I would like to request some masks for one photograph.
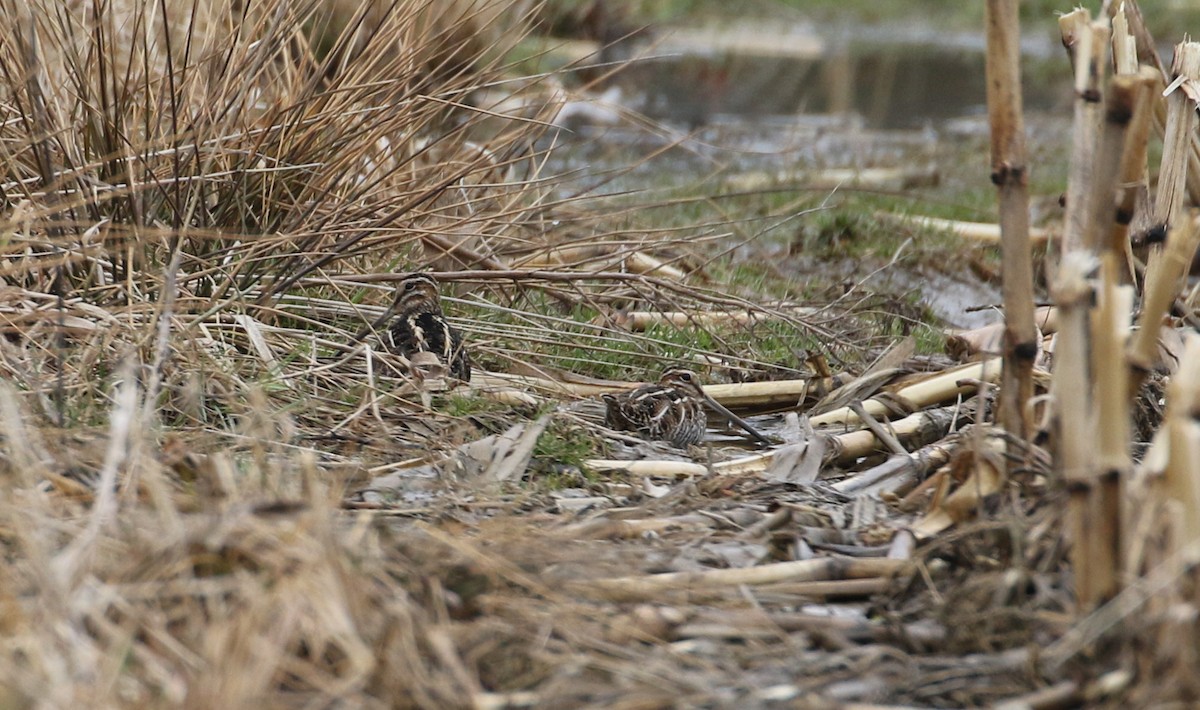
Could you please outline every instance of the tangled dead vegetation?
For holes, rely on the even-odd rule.
[[[1196,342],[1180,335],[1194,299],[1175,300],[1195,226],[1175,215],[1172,250],[1141,271],[1132,252],[1098,269],[1068,253],[1029,350],[1032,438],[994,426],[1003,330],[954,333],[950,357],[915,352],[932,332],[913,305],[848,282],[831,291],[735,284],[723,257],[804,213],[793,202],[751,225],[720,219],[661,227],[645,213],[688,203],[571,195],[544,168],[561,90],[534,86],[516,114],[487,97],[515,82],[502,62],[533,11],[519,3],[120,2],[84,6],[0,0],[0,14],[22,31],[0,38],[0,256],[0,630],[0,705],[471,707],[579,706],[827,706],[839,703],[1089,705],[1194,701],[1195,649],[1169,635],[1196,626],[1193,581]],[[779,443],[751,452],[711,433],[703,447],[680,450],[604,429],[596,398],[681,362],[705,373],[713,399],[753,415]],[[356,335],[385,312],[394,280],[414,270],[439,278],[452,324],[465,333],[478,371],[468,387],[444,392],[413,375],[414,363]],[[1146,320],[1127,364],[1123,350],[1133,296],[1115,277],[1118,262],[1144,282]],[[1188,172],[1163,169],[1161,183],[1182,196]],[[1138,411],[1109,430],[1118,398]],[[1171,100],[1177,122],[1195,106]],[[1094,378],[1071,379],[1082,361]],[[1102,439],[1102,458],[1083,449]]]

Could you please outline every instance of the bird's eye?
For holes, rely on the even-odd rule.
[[[415,282],[409,282],[404,285],[404,290],[406,291],[410,291],[414,289],[416,284]]]
[[[682,380],[690,382],[692,379],[692,377],[691,373],[685,372],[680,374],[680,376]]]

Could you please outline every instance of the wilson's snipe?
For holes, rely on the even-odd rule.
[[[646,384],[626,393],[601,395],[606,405],[606,423],[612,429],[638,432],[652,439],[667,441],[680,448],[699,443],[703,439],[707,424],[704,403],[746,431],[752,437],[765,445],[773,443],[745,421],[708,396],[694,373],[682,368],[668,368],[661,376],[658,384]]]
[[[418,353],[431,353],[444,363],[452,377],[465,382],[470,380],[471,366],[469,356],[459,332],[448,323],[441,309],[438,285],[435,279],[425,274],[411,274],[403,279],[398,286],[393,304],[382,316],[360,334],[360,338],[391,318],[391,323],[381,340],[388,349],[411,358]]]

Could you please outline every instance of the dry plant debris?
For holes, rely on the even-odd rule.
[[[0,17],[19,30],[0,39],[0,329],[0,631],[0,707],[179,707],[653,707],[1082,706],[1195,702],[1197,501],[1197,338],[1179,334],[1197,319],[1183,280],[1200,232],[1184,198],[1195,181],[1196,45],[1182,44],[1170,74],[1136,65],[1151,49],[1135,3],[1110,4],[1111,18],[1064,17],[1085,103],[1100,95],[1105,111],[1080,103],[1069,202],[1051,308],[1033,312],[1031,291],[1005,300],[1024,311],[1016,343],[1024,375],[1002,379],[1005,330],[949,333],[951,358],[914,357],[912,343],[880,330],[872,312],[890,310],[856,285],[829,299],[788,300],[721,284],[708,247],[739,243],[736,231],[696,240],[689,225],[659,230],[614,230],[611,198],[562,199],[543,169],[561,92],[512,79],[503,57],[530,22],[520,2],[262,3],[127,0],[79,7],[46,0],[0,0]],[[772,428],[785,442],[751,454],[711,430],[703,445],[684,450],[605,430],[599,398],[680,360],[709,377],[708,395]],[[399,273],[432,272],[478,366],[468,386],[432,392],[406,359],[355,335],[383,314]],[[1000,91],[1002,216],[1000,241],[1020,229],[1020,103]],[[1151,224],[1169,237],[1147,256],[1128,248],[1132,206],[1146,209],[1146,135],[1153,124],[1167,134]],[[516,111],[486,98],[511,83],[524,93]],[[1015,18],[1015,2],[991,1],[992,23]],[[1118,73],[1107,83],[1110,34]],[[1021,242],[1005,258],[1029,261]]]

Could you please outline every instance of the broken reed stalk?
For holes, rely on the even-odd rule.
[[[1074,69],[1075,102],[1064,233],[1060,247],[1062,255],[1088,244],[1094,212],[1091,205],[1094,195],[1093,182],[1097,174],[1096,160],[1102,119],[1103,83],[1109,40],[1109,29],[1105,23],[1091,21],[1090,13],[1083,7],[1059,18],[1062,40],[1070,55]]]
[[[1002,291],[1006,323],[1003,373],[999,401],[999,421],[1009,433],[1021,440],[1027,439],[1030,429],[1025,407],[1033,392],[1032,371],[1037,352],[1037,332],[1035,327],[1028,201],[1028,167],[1023,121],[1019,61],[1019,24],[1017,0],[988,0],[986,4],[987,48],[986,66],[987,98],[991,136],[992,181],[997,186],[1002,236]],[[1018,456],[1010,457],[1010,467],[1021,466]]]
[[[887,400],[903,402],[913,410],[919,409],[973,392],[979,382],[994,383],[1001,377],[1001,359],[993,357],[945,370],[889,393],[887,397],[873,397],[862,401],[863,409],[873,417],[886,417],[893,411]],[[860,419],[851,407],[846,406],[811,417],[810,421],[813,426],[859,423]]]
[[[1159,343],[1160,330],[1179,291],[1195,250],[1196,237],[1200,234],[1195,223],[1187,222],[1169,231],[1165,248],[1156,248],[1147,267],[1142,310],[1138,320],[1138,327],[1133,339],[1129,356],[1131,375],[1129,395],[1135,397],[1144,379],[1159,363]]]
[[[1111,26],[1111,50],[1113,54],[1113,63],[1114,73],[1118,75],[1131,75],[1139,72],[1139,65],[1136,40],[1130,31],[1128,19],[1124,9],[1124,3],[1117,3],[1110,16]]]
[[[802,404],[815,393],[828,392],[840,386],[850,379],[848,375],[843,374],[820,378],[706,385],[703,390],[715,400],[728,407],[733,408],[795,406]]]
[[[947,231],[962,239],[998,245],[1001,241],[1001,230],[999,224],[946,219],[910,214],[901,214],[883,211],[878,211],[874,214],[880,218],[926,229]],[[1052,235],[1052,231],[1044,228],[1031,228],[1029,233],[1031,242],[1040,243],[1048,241]]]
[[[850,378],[846,375],[835,375],[831,377],[704,385],[704,392],[726,407],[739,408],[793,407],[803,403],[815,393],[828,392],[844,384]],[[571,382],[541,377],[493,372],[472,373],[472,385],[486,390],[507,391],[517,387],[525,387],[548,395],[587,398],[596,397],[602,394],[631,390],[641,383],[606,384],[602,381],[594,382]]]
[[[960,442],[968,438],[966,433],[973,425],[968,425],[956,434],[909,453],[890,456],[885,462],[840,481],[832,484],[831,488],[845,494],[867,494],[886,489],[893,490],[900,487],[910,480],[922,479],[929,471],[937,469],[949,462]]]
[[[1127,125],[1132,115],[1129,91],[1111,87],[1104,103],[1104,74],[1108,65],[1109,29],[1104,22],[1091,22],[1089,12],[1079,9],[1060,20],[1065,44],[1073,51],[1076,99],[1066,221],[1062,245],[1062,260],[1053,293],[1063,321],[1056,341],[1053,392],[1057,418],[1056,461],[1070,496],[1068,512],[1077,607],[1086,612],[1116,593],[1116,548],[1117,512],[1110,515],[1105,500],[1117,501],[1111,492],[1096,480],[1093,453],[1096,430],[1091,383],[1096,371],[1090,359],[1092,347],[1089,319],[1095,292],[1092,280],[1096,252],[1102,247],[1101,228],[1109,226],[1115,206],[1116,180],[1122,156]]]
[[[1136,77],[1114,77],[1109,80],[1103,112],[1104,123],[1095,148],[1096,156],[1093,162],[1094,170],[1089,186],[1091,193],[1089,200],[1090,215],[1087,220],[1082,245],[1094,254],[1107,253],[1111,251],[1110,241],[1112,220],[1122,217],[1117,211],[1116,197],[1128,126],[1132,120],[1136,101],[1140,93],[1141,86]],[[1116,255],[1122,259],[1125,253],[1122,248]]]
[[[1149,195],[1147,161],[1150,122],[1156,99],[1153,94],[1153,89],[1158,80],[1157,72],[1149,67],[1143,67],[1134,75],[1119,74],[1115,80],[1113,91],[1123,91],[1127,80],[1135,83],[1129,90],[1132,94],[1133,112],[1127,126],[1123,153],[1121,157],[1117,187],[1116,207],[1106,249],[1111,253],[1118,254],[1125,261],[1126,269],[1122,274],[1122,280],[1128,277],[1129,282],[1136,283],[1129,233],[1135,217],[1140,217],[1143,222],[1149,222],[1149,217],[1143,213],[1149,210]]]
[[[813,582],[888,577],[905,569],[910,563],[905,560],[878,558],[827,558],[782,562],[746,568],[716,569],[697,572],[680,572],[582,581],[571,586],[578,592],[590,596],[597,596],[614,601],[628,601],[658,597],[669,592],[691,592],[745,585],[758,585],[787,582]]]
[[[1100,435],[1096,467],[1087,473],[1091,479],[1087,510],[1092,517],[1087,538],[1076,541],[1086,546],[1088,580],[1082,580],[1077,569],[1077,599],[1087,600],[1086,608],[1114,596],[1120,589],[1122,562],[1122,485],[1131,468],[1131,433],[1125,350],[1133,304],[1133,288],[1119,286],[1121,272],[1129,273],[1128,240],[1114,241],[1113,234],[1125,234],[1132,214],[1116,208],[1117,178],[1127,156],[1133,170],[1143,173],[1145,144],[1133,148],[1138,155],[1128,156],[1125,147],[1128,126],[1140,105],[1146,116],[1148,85],[1138,75],[1113,76],[1106,105],[1105,125],[1094,184],[1092,232],[1086,241],[1100,254],[1100,282],[1098,305],[1092,310],[1091,337],[1091,370],[1095,387],[1093,394],[1097,419],[1093,433]],[[1106,239],[1100,237],[1112,220]]]
[[[1183,509],[1176,519],[1182,529],[1175,530],[1172,541],[1178,551],[1200,539],[1200,478],[1195,474],[1200,468],[1200,410],[1200,336],[1191,333],[1187,339],[1181,365],[1168,388],[1166,423],[1169,441],[1169,459],[1165,474],[1165,489],[1168,497]]]
[[[1091,508],[1096,517],[1095,528],[1089,542],[1090,569],[1099,577],[1087,586],[1105,599],[1118,592],[1122,584],[1121,571],[1124,567],[1123,535],[1128,517],[1123,505],[1123,488],[1132,470],[1131,448],[1132,440],[1130,401],[1128,397],[1129,372],[1125,353],[1129,334],[1134,295],[1132,285],[1120,285],[1119,255],[1113,249],[1101,255],[1101,279],[1097,303],[1092,313],[1092,372],[1095,385],[1094,398],[1097,419],[1094,433],[1099,435]]]
[[[688,326],[711,327],[715,325],[742,326],[751,325],[765,320],[792,317],[802,318],[818,312],[818,308],[797,306],[787,306],[777,310],[763,312],[747,310],[733,311],[726,310],[706,311],[673,311],[667,312],[645,311],[621,312],[615,313],[610,316],[598,316],[592,321],[601,324],[608,324],[634,332],[643,332],[655,326],[688,327]]]
[[[1123,15],[1127,31],[1135,40],[1134,49],[1139,63],[1154,67],[1164,82],[1168,74],[1157,51],[1157,44],[1145,25],[1139,5],[1135,0],[1123,0],[1107,4],[1109,16]],[[1184,189],[1193,203],[1200,204],[1200,139],[1193,135],[1188,142],[1188,149],[1185,158],[1190,166]],[[1157,131],[1165,138],[1167,121],[1166,111],[1161,101],[1155,101],[1154,123]]]
[[[1093,450],[1096,434],[1090,394],[1089,359],[1089,310],[1094,294],[1089,276],[1096,263],[1085,250],[1074,250],[1064,255],[1053,293],[1060,310],[1061,327],[1056,341],[1053,393],[1057,411],[1056,463],[1070,495],[1068,515],[1077,605],[1083,611],[1090,611],[1107,596],[1107,587],[1102,584],[1102,570],[1094,569],[1091,545],[1098,522],[1092,494]]]
[[[941,468],[921,485],[934,485],[934,495],[926,515],[911,525],[909,530],[919,540],[928,539],[955,524],[972,518],[980,511],[984,499],[1001,491],[1005,481],[1005,453],[1012,445],[1005,440],[1009,437],[994,427],[977,427],[968,446],[960,449],[966,456],[964,465],[957,464]],[[952,490],[953,481],[964,469],[967,473],[966,480]],[[906,500],[919,491],[919,486],[909,493]]]
[[[775,454],[784,449],[776,449],[709,465],[683,461],[661,460],[640,460],[636,461],[596,459],[586,460],[583,465],[592,472],[610,472],[623,471],[630,475],[668,477],[701,476],[713,473],[724,475],[740,475],[760,473],[769,469],[775,459]],[[892,434],[899,439],[917,438],[926,441],[944,436],[955,418],[957,406],[922,411],[889,423]],[[828,437],[829,457],[841,463],[852,462],[877,450],[881,445],[874,433],[866,428],[833,436],[824,431],[817,434]]]
[[[1122,159],[1118,216],[1126,217],[1125,223],[1116,226],[1111,237],[1114,242],[1121,244],[1128,263],[1130,282],[1137,283],[1137,278],[1128,237],[1130,230],[1147,230],[1151,223],[1151,216],[1148,166],[1146,156],[1150,126],[1159,106],[1159,98],[1153,95],[1154,88],[1162,81],[1160,72],[1152,66],[1139,64],[1137,43],[1130,30],[1123,3],[1117,3],[1118,8],[1112,15],[1112,48],[1114,71],[1117,76],[1139,76],[1144,85],[1144,96],[1135,103],[1137,107],[1128,129],[1125,152]]]
[[[1146,374],[1157,365],[1159,329],[1178,293],[1197,248],[1198,232],[1195,225],[1179,214],[1182,208],[1183,188],[1187,175],[1186,151],[1189,137],[1195,126],[1195,102],[1180,83],[1178,88],[1169,96],[1169,125],[1172,131],[1165,139],[1155,219],[1168,228],[1166,246],[1154,246],[1148,262],[1143,297],[1143,307],[1129,356],[1131,373],[1129,396],[1135,397]],[[1200,81],[1200,43],[1182,43],[1177,46],[1173,66],[1177,79],[1172,83]]]
[[[1196,121],[1195,114],[1195,102],[1190,96],[1195,90],[1191,84],[1200,78],[1200,43],[1187,42],[1176,45],[1172,69],[1172,81],[1168,88],[1166,125],[1163,146],[1163,153],[1155,204],[1155,218],[1157,223],[1169,231],[1181,213],[1186,192],[1189,147]]]
[[[568,266],[578,266],[589,260],[598,260],[605,266],[615,267],[625,272],[637,274],[646,274],[683,281],[687,278],[684,271],[642,251],[622,253],[609,245],[590,245],[586,246],[553,246],[512,262],[512,267],[540,269]]]
[[[1119,590],[1121,510],[1120,485],[1129,468],[1130,427],[1125,380],[1124,346],[1133,292],[1118,288],[1118,274],[1127,249],[1112,240],[1114,219],[1117,228],[1128,224],[1131,214],[1116,208],[1117,177],[1125,157],[1126,130],[1145,85],[1135,76],[1113,77],[1107,96],[1104,129],[1092,150],[1091,173],[1072,185],[1074,189],[1090,191],[1090,212],[1070,248],[1065,250],[1054,294],[1064,322],[1057,340],[1054,392],[1058,418],[1057,460],[1070,495],[1068,514],[1077,606],[1085,613],[1113,596]],[[1099,263],[1102,280],[1099,308],[1092,308],[1096,293],[1092,272]],[[1092,451],[1097,433],[1101,434],[1099,452]],[[1141,170],[1133,158],[1130,165]]]
[[[1110,239],[1100,239],[1113,217],[1121,224],[1122,213],[1115,209],[1116,181],[1124,153],[1125,134],[1142,86],[1136,76],[1113,78],[1105,105],[1103,133],[1092,136],[1098,145],[1075,144],[1075,150],[1089,153],[1087,173],[1072,172],[1070,203],[1078,195],[1089,194],[1089,209],[1068,227],[1069,245],[1064,237],[1063,259],[1055,286],[1055,300],[1060,309],[1062,324],[1056,345],[1053,389],[1058,418],[1057,461],[1070,496],[1068,516],[1072,537],[1071,550],[1078,608],[1087,612],[1118,592],[1120,561],[1120,483],[1129,466],[1129,418],[1123,350],[1127,325],[1121,323],[1130,311],[1132,294],[1117,290],[1118,266],[1126,251]],[[1092,311],[1096,290],[1092,280],[1098,251],[1103,281],[1101,308]],[[1092,448],[1097,432],[1103,431],[1098,457]],[[1086,111],[1076,111],[1076,121],[1090,121],[1093,117]],[[1089,88],[1077,86],[1082,102]],[[1099,431],[1097,413],[1105,427]],[[1083,71],[1082,57],[1077,66]]]

